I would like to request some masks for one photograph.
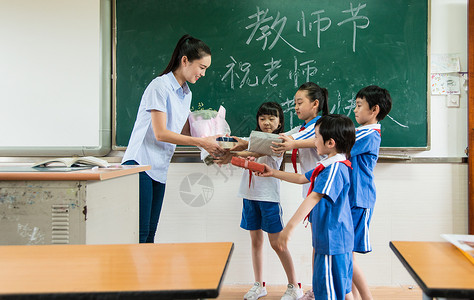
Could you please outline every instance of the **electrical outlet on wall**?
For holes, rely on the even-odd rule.
[[[448,94],[446,98],[446,104],[448,108],[459,108],[460,106],[460,95],[456,94]]]

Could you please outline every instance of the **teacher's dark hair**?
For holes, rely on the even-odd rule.
[[[191,36],[187,34],[181,37],[176,46],[174,50],[170,60],[167,66],[164,70],[160,75],[160,76],[175,70],[179,67],[182,56],[186,56],[190,62],[208,55],[211,55],[211,51],[209,47],[202,41]]]

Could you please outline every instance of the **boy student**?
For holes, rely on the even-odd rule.
[[[373,299],[365,278],[355,259],[355,252],[360,253],[367,253],[372,251],[369,239],[369,227],[376,199],[376,192],[373,177],[373,171],[377,161],[381,140],[381,125],[377,123],[382,120],[391,111],[392,101],[389,92],[385,89],[372,85],[361,89],[356,96],[355,119],[360,126],[356,130],[356,141],[351,151],[351,160],[352,165],[351,178],[351,185],[349,194],[354,230],[353,285],[353,293],[355,298],[368,299]]]
[[[277,243],[277,247],[286,248],[290,236],[296,226],[311,212],[312,242],[315,253],[313,268],[313,290],[315,299],[353,299],[351,291],[352,281],[352,254],[354,233],[348,196],[350,185],[350,152],[355,140],[355,130],[353,122],[347,116],[330,114],[322,117],[315,124],[315,145],[319,155],[328,155],[325,159],[319,162],[315,169],[303,174],[285,172],[273,169],[265,165],[265,171],[256,175],[263,176],[272,176],[286,181],[300,184],[311,183],[307,196],[280,234]]]

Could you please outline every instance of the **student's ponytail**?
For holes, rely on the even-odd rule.
[[[329,114],[328,94],[328,90],[326,88],[322,88],[318,85],[312,82],[306,82],[300,86],[298,90],[303,91],[307,91],[308,98],[309,98],[311,102],[318,100],[319,102],[317,114],[321,111],[323,116]]]
[[[190,62],[199,59],[207,55],[211,55],[210,49],[204,42],[189,35],[185,33],[179,40],[173,52],[170,60],[167,66],[160,75],[160,76],[176,70],[179,66],[183,56],[186,56]]]
[[[328,94],[328,90],[325,88],[321,88],[322,92],[323,95],[319,101],[319,111],[322,111],[322,115],[324,116],[329,114]]]

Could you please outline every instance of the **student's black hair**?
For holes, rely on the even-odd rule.
[[[336,144],[336,149],[338,153],[344,153],[349,160],[351,150],[355,142],[355,128],[354,124],[350,118],[344,115],[334,114],[330,114],[323,116],[316,121],[315,128],[319,125],[319,133],[323,139],[324,142],[328,141],[332,138]]]
[[[179,67],[182,56],[186,56],[190,62],[203,57],[211,54],[210,48],[202,41],[191,36],[185,33],[179,40],[173,52],[170,60],[167,66],[160,75],[160,76],[175,70]]]
[[[283,133],[284,131],[284,123],[285,125],[284,118],[283,110],[281,106],[281,105],[276,102],[265,102],[260,105],[260,106],[257,112],[256,118],[257,124],[256,131],[262,131],[259,125],[258,121],[260,116],[263,115],[272,115],[278,117],[280,122],[280,126],[275,130],[272,132],[275,134]]]
[[[308,98],[313,102],[316,100],[320,101],[319,102],[317,114],[321,111],[323,116],[328,114],[329,112],[328,95],[328,91],[326,88],[322,88],[318,85],[315,83],[311,82],[307,82],[303,84],[297,89],[300,91],[307,91]]]
[[[357,93],[356,98],[365,99],[369,105],[369,108],[372,109],[376,105],[378,105],[380,109],[376,118],[378,122],[384,119],[386,115],[390,112],[392,105],[392,100],[389,92],[385,89],[375,85],[371,85],[363,88]]]

